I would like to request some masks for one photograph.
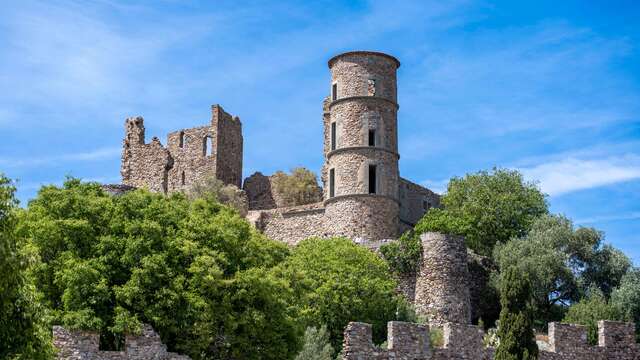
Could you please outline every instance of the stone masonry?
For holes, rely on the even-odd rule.
[[[184,360],[190,360],[188,356],[180,355],[175,353],[167,352],[166,346],[162,343],[158,334],[148,325],[143,325],[142,334],[138,336],[127,336],[125,340],[125,351],[105,351],[99,350],[99,334],[93,332],[81,331],[70,331],[60,326],[54,326],[53,331],[53,339],[54,345],[57,349],[57,359],[74,360]]]
[[[242,155],[243,149],[242,126],[238,117],[233,117],[227,113],[218,105],[213,105],[211,125],[176,131],[169,134],[166,148],[156,136],[149,144],[145,143],[145,130],[143,117],[128,118],[125,122],[125,138],[123,142],[121,169],[122,183],[129,186],[147,188],[152,191],[167,193],[184,189],[204,176],[214,176],[225,183],[240,187],[242,178]]]
[[[451,360],[455,359],[470,360],[489,360],[494,358],[495,349],[482,346],[484,332],[476,326],[463,324],[443,323],[444,343],[442,347],[431,348],[429,338],[429,328],[423,325],[400,322],[388,322],[387,348],[380,348],[372,343],[371,324],[352,322],[345,328],[342,352],[344,360]],[[640,347],[635,343],[634,324],[608,321],[600,321],[598,325],[599,331],[599,344],[593,347],[587,343],[587,331],[585,326],[556,323],[549,323],[549,344],[539,351],[538,360],[640,360]]]

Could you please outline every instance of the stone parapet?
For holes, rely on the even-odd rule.
[[[176,353],[168,352],[165,345],[161,341],[159,335],[155,332],[151,326],[144,324],[141,335],[133,336],[127,336],[125,340],[125,351],[105,351],[99,350],[99,336],[97,333],[84,331],[71,331],[59,326],[53,326],[53,341],[54,345],[57,349],[57,359],[74,360],[184,360],[189,360],[189,356],[181,355]]]

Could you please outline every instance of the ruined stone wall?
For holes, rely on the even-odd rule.
[[[141,360],[145,359],[162,360],[190,360],[188,356],[178,354],[167,351],[166,346],[162,343],[158,334],[148,325],[143,325],[142,334],[138,336],[127,336],[125,340],[125,351],[103,351],[99,350],[99,334],[91,332],[81,331],[70,331],[60,326],[53,326],[53,342],[58,351],[57,355],[57,359],[74,360]]]
[[[440,207],[440,195],[439,195],[428,189],[403,178],[400,177],[399,184],[400,218],[401,222],[413,227],[424,215],[431,207]]]
[[[388,323],[388,348],[377,347],[372,342],[371,324],[351,322],[345,328],[342,353],[344,360],[444,360],[462,359],[469,360],[489,360],[494,358],[495,349],[483,347],[484,332],[478,326],[449,323],[442,324],[444,343],[442,347],[430,347],[429,330],[426,326],[412,323],[392,322]],[[634,324],[605,321],[600,321],[598,325],[599,329],[599,344],[595,346],[587,345],[586,328],[582,326],[554,323],[549,324],[549,347],[539,352],[538,360],[640,360],[640,348],[634,341]]]
[[[215,133],[214,153],[217,165],[216,170],[216,177],[225,183],[234,185],[239,188],[241,187],[242,177],[243,144],[242,129],[242,125],[239,118],[226,113],[219,104],[212,106],[212,127]]]
[[[448,322],[464,324],[469,324],[471,319],[470,307],[469,278],[466,249],[463,237],[433,232],[426,232],[420,236],[423,252],[419,269],[416,280],[415,297],[415,307],[418,314],[426,316],[430,324],[440,324]]]
[[[126,185],[141,188],[146,188],[152,191],[166,193],[168,180],[168,170],[172,165],[172,159],[168,150],[164,148],[157,137],[154,137],[150,144],[145,144],[145,134],[144,119],[141,117],[135,117],[125,119],[125,137],[123,141],[123,145],[121,169],[122,182]]]
[[[244,180],[243,185],[243,189],[247,194],[250,210],[256,210],[273,209],[279,207],[276,200],[277,196],[273,190],[271,178],[272,177],[266,176],[259,172],[256,172]]]
[[[282,241],[290,245],[297,245],[298,242],[310,237],[317,237],[324,238],[330,236],[325,230],[325,210],[322,203],[317,203],[298,206],[266,210],[257,210],[249,211],[247,218],[252,222],[255,227],[268,237],[272,239]]]
[[[166,193],[183,190],[205,176],[215,176],[225,183],[240,187],[242,178],[242,137],[240,120],[227,113],[218,105],[213,105],[211,125],[176,131],[168,135],[166,149],[155,136],[149,144],[145,144],[145,131],[142,117],[130,118],[125,121],[125,138],[123,142],[121,173],[123,184],[136,187],[147,188],[152,191]]]

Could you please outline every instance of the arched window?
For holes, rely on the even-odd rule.
[[[208,157],[212,155],[212,150],[213,146],[211,137],[209,136],[205,136],[203,143],[203,156]]]
[[[185,136],[184,131],[181,131],[179,134],[179,146],[180,148],[184,148],[185,142]]]

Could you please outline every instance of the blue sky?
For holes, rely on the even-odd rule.
[[[578,225],[593,226],[606,232],[606,241],[620,247],[640,265],[640,5],[635,1],[381,1],[247,2],[240,7],[236,1],[6,1],[0,16],[0,170],[18,181],[19,197],[25,204],[42,184],[60,183],[67,174],[85,179],[113,183],[119,181],[119,159],[125,116],[144,115],[148,139],[158,135],[164,143],[168,131],[207,123],[211,104],[217,103],[242,119],[244,128],[244,175],[302,166],[318,171],[322,162],[321,101],[329,92],[328,58],[343,51],[361,49],[384,51],[399,58],[399,135],[402,176],[441,191],[450,177],[498,166],[519,169],[548,193],[552,210],[570,216]]]

